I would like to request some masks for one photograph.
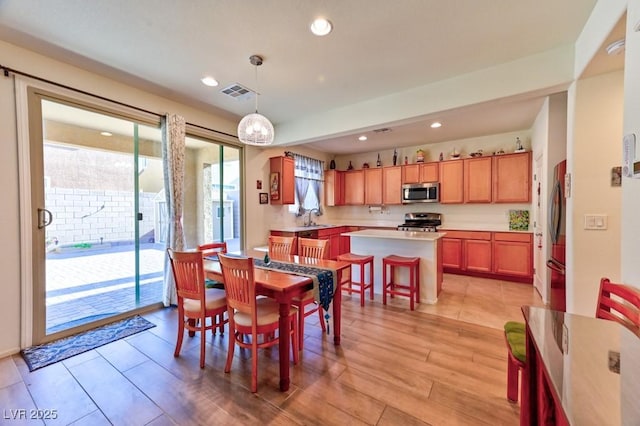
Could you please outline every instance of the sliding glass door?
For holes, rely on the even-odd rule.
[[[127,118],[34,94],[37,101],[29,117],[40,115],[41,137],[31,137],[32,194],[32,204],[37,210],[33,257],[34,269],[34,343],[116,317],[161,302],[166,228],[167,224],[159,121],[153,124],[137,122]]]

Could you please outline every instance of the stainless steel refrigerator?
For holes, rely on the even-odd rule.
[[[549,206],[549,218],[548,222],[551,241],[551,256],[547,261],[547,266],[549,270],[550,294],[550,308],[559,311],[566,311],[566,283],[565,276],[566,254],[566,206],[565,187],[566,159],[556,165],[554,169],[554,179]]]

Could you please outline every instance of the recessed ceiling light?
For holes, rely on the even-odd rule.
[[[312,33],[318,36],[324,36],[328,34],[332,31],[332,23],[328,20],[324,18],[318,18],[313,21],[310,27]]]
[[[442,124],[441,123],[436,121],[437,122],[433,122],[430,126],[432,128],[438,128],[442,126]]]
[[[625,39],[620,39],[609,44],[605,49],[608,55],[615,55],[619,54],[624,51],[625,43]]]
[[[112,133],[105,131],[101,132],[100,134],[103,136],[109,137],[112,136]]]
[[[206,85],[207,86],[214,87],[219,85],[218,81],[214,78],[210,76],[206,76],[201,79],[202,83]]]
[[[361,136],[359,136],[358,140],[361,141],[365,141],[367,140],[367,136],[363,135]]]

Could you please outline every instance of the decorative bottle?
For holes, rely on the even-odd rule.
[[[393,165],[396,166],[397,164],[397,158],[398,156],[397,149],[394,149],[393,160]]]
[[[378,168],[379,167],[381,166],[381,160],[379,152],[377,156],[377,160],[376,164]]]
[[[349,161],[349,164],[347,170],[353,170],[353,166],[351,161]]]
[[[332,170],[336,168],[336,164],[335,159],[332,159],[330,162],[329,168]]]

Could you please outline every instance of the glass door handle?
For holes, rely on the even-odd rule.
[[[52,214],[49,210],[45,209],[38,208],[38,229],[42,229],[47,226],[51,224],[53,219]]]

